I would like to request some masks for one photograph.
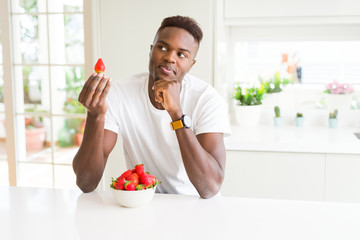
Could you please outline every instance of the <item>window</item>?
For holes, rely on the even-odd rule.
[[[3,67],[3,59],[1,39],[1,27],[0,29],[0,122],[1,120],[0,127],[0,186],[9,185],[8,167],[6,149],[6,142],[5,123],[4,98],[3,91],[4,93],[4,88]]]
[[[15,0],[10,2],[10,13],[2,11],[10,15],[10,31],[2,34],[12,34],[12,65],[14,87],[13,96],[15,100],[15,113],[17,157],[17,186],[53,187],[75,187],[75,176],[72,169],[72,160],[82,139],[86,115],[84,107],[76,100],[84,82],[85,54],[84,37],[84,28],[92,27],[84,23],[84,4],[82,0],[63,0],[59,1],[45,0]],[[0,60],[0,89],[2,85],[2,64]],[[0,92],[0,102],[4,107]]]
[[[360,84],[360,46],[360,41],[291,41],[287,42],[279,41],[246,41],[235,43],[235,80],[240,82],[253,81],[257,81],[258,77],[272,76],[277,70],[284,76],[288,71],[288,66],[294,66],[299,82],[304,83],[321,83],[325,84],[333,81],[344,82],[354,84]],[[283,58],[287,58],[286,64]]]
[[[360,84],[360,58],[358,57],[360,52],[360,24],[308,24],[305,19],[299,18],[300,23],[292,25],[288,24],[284,26],[275,25],[233,26],[229,26],[229,39],[232,62],[233,81],[246,81],[250,82],[257,81],[259,76],[273,75],[277,71],[284,71],[283,56],[281,55],[287,54],[288,58],[288,62],[291,66],[296,65],[301,68],[297,74],[301,75],[301,83],[309,83],[324,84],[335,80],[353,84]]]

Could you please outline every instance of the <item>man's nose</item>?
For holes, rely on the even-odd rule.
[[[176,51],[168,51],[166,55],[165,54],[165,59],[167,62],[174,63],[176,62]]]

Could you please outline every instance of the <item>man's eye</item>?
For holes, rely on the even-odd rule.
[[[186,55],[183,53],[178,53],[178,56],[181,58],[186,58]]]
[[[167,49],[163,46],[159,46],[158,48],[162,51],[166,51]]]

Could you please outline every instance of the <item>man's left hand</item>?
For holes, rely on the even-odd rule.
[[[156,102],[160,103],[163,107],[169,114],[173,120],[177,120],[178,119],[182,116],[182,112],[180,104],[180,93],[181,87],[180,83],[176,80],[170,80],[160,79],[155,82],[152,88],[154,90],[155,100]]]

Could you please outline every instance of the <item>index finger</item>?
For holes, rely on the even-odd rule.
[[[86,95],[88,90],[88,86],[90,85],[92,81],[95,77],[97,74],[98,73],[93,73],[88,79],[85,83],[79,95],[78,100],[80,102],[82,102],[84,99]]]

